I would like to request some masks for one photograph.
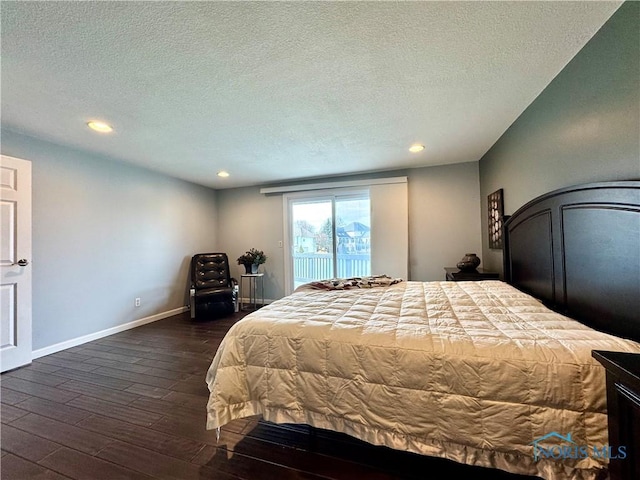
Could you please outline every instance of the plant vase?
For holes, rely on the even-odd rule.
[[[253,274],[257,274],[258,272],[259,265],[257,264],[252,264],[251,267],[251,273]]]

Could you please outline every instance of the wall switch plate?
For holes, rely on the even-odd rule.
[[[281,240],[279,241],[278,242],[278,246],[279,248],[283,248],[283,241]]]

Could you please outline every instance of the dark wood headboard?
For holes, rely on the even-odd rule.
[[[538,298],[551,308],[598,330],[640,341],[640,181],[625,181],[585,184],[554,191],[536,198],[519,209],[507,219],[504,225],[504,279],[517,288]]]

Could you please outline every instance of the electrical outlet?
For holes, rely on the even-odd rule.
[[[141,300],[138,296],[136,299],[135,297],[135,306],[138,307],[141,305]]]
[[[279,241],[278,242],[278,246],[279,248],[283,248],[283,241],[281,240]]]

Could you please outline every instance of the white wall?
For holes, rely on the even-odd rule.
[[[481,236],[479,174],[477,161],[463,164],[429,167],[356,176],[340,177],[335,180],[346,180],[400,176],[408,176],[409,206],[409,279],[423,281],[444,280],[444,266],[454,266],[467,252],[481,253]],[[236,279],[243,271],[243,267],[236,266],[235,259],[246,250],[252,247],[264,250],[269,259],[261,268],[265,273],[265,296],[268,300],[284,297],[284,250],[278,247],[278,241],[283,240],[283,208],[281,195],[262,195],[258,186],[217,191],[219,227],[218,236],[220,249],[227,252],[235,270]],[[313,183],[332,179],[314,179]]]
[[[278,246],[278,242],[283,240],[283,211],[281,195],[263,195],[259,193],[260,187],[245,187],[218,191],[217,195],[219,228],[218,233],[218,240],[220,249],[228,254],[232,269],[232,275],[240,281],[240,274],[244,272],[244,267],[237,265],[236,259],[250,248],[256,248],[264,251],[267,257],[267,262],[260,266],[260,271],[265,273],[263,280],[265,284],[265,299],[276,299],[284,296],[284,265],[283,248]]]
[[[13,132],[2,130],[2,153],[32,161],[33,171],[33,346],[35,350],[185,306],[190,257],[200,251],[215,251],[217,238],[216,191],[125,164],[62,147]],[[135,297],[141,297],[141,307],[134,307]]]
[[[479,174],[478,162],[467,163],[414,169],[409,171],[409,205],[410,275],[413,280],[425,281],[444,280],[444,267],[454,267],[466,253],[477,253],[481,258],[481,220]],[[485,267],[483,262],[479,267]]]

